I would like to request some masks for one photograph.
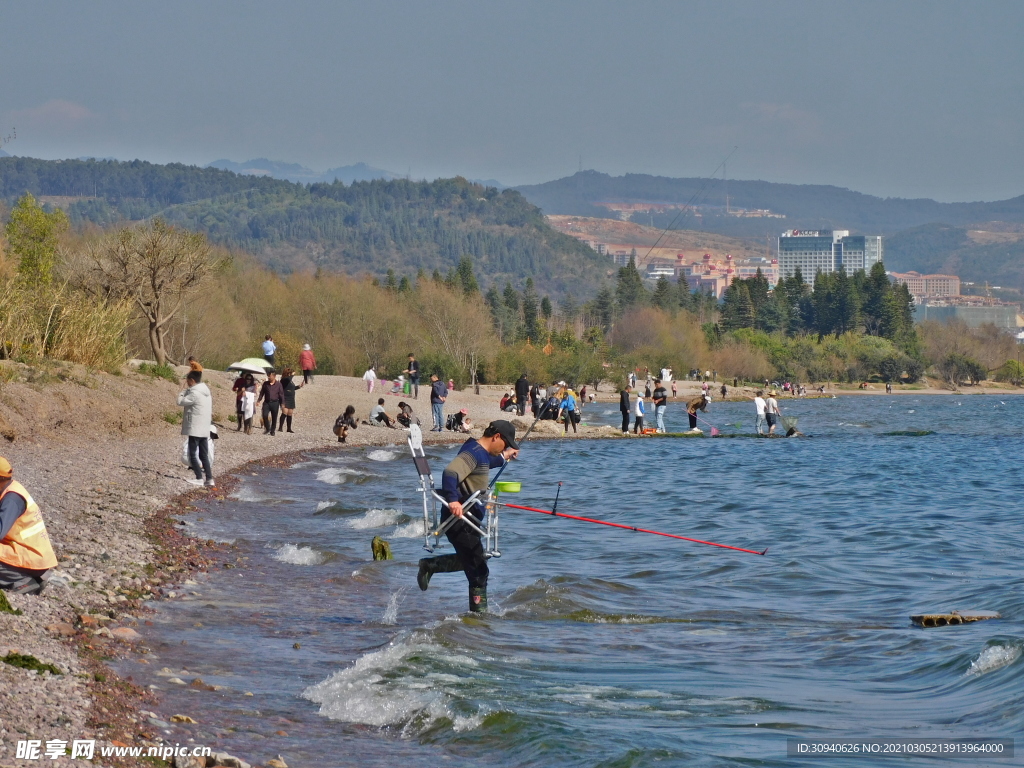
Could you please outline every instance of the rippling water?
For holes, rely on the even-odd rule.
[[[490,616],[468,616],[463,574],[438,574],[426,594],[415,587],[415,562],[421,556],[414,471],[404,447],[310,455],[294,467],[245,476],[236,494],[187,518],[196,535],[235,542],[248,567],[212,574],[186,601],[161,603],[147,636],[154,650],[150,666],[129,665],[135,680],[160,687],[163,715],[184,711],[200,723],[174,732],[261,762],[281,752],[291,766],[496,765],[500,766],[793,765],[808,762],[786,757],[786,738],[1015,737],[1024,725],[1020,477],[1024,398],[904,396],[782,402],[808,439],[672,439],[530,442],[505,477],[524,481],[519,503],[549,508],[558,481],[564,481],[559,510],[767,551],[762,557],[512,510],[503,513],[502,558],[491,561]],[[909,622],[911,613],[954,609],[1000,611],[1004,619],[957,627],[921,630]],[[705,418],[727,434],[752,431],[752,404],[713,403]],[[162,666],[187,681],[197,677],[224,690],[201,693],[168,683]],[[376,563],[369,560],[372,535],[390,539],[396,560]],[[617,423],[617,411],[591,405],[586,420]],[[455,449],[435,449],[430,456],[436,477]],[[686,422],[680,405],[670,406],[669,429]],[[842,765],[876,764],[848,758]]]

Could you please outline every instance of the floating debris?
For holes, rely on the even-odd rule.
[[[882,433],[885,436],[902,436],[917,437],[935,434],[937,432],[930,430],[896,430],[898,431],[893,431]]]
[[[983,620],[1003,618],[998,612],[984,611],[963,612],[954,610],[946,613],[929,613],[910,616],[911,620],[917,625],[925,627],[931,627],[954,626]]]

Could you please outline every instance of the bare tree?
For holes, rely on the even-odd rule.
[[[477,391],[477,370],[480,362],[496,344],[490,313],[482,298],[477,294],[467,296],[444,287],[423,281],[417,291],[417,310],[422,323],[423,330],[431,342],[439,348],[469,374],[472,384]]]
[[[116,299],[126,299],[132,302],[148,324],[149,340],[158,365],[164,365],[168,359],[166,335],[171,321],[216,266],[204,235],[175,228],[157,218],[150,225],[124,228],[105,239],[89,252],[80,268],[83,286],[92,291]]]

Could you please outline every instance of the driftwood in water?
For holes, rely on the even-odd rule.
[[[928,613],[911,616],[911,620],[917,625],[925,627],[936,627],[965,624],[983,620],[1002,618],[1000,613],[988,611],[973,611],[963,612],[956,610],[944,613]]]

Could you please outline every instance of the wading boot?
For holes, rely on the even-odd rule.
[[[487,613],[487,594],[486,587],[482,588],[471,588],[469,590],[469,611],[477,613]]]
[[[419,559],[419,568],[417,576],[417,582],[420,589],[426,591],[433,574],[438,573],[454,572],[463,570],[461,559],[458,554],[454,553],[435,557]]]

